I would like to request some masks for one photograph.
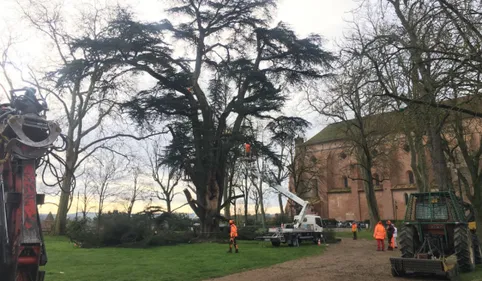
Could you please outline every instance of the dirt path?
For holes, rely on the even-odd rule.
[[[249,271],[210,280],[221,281],[238,281],[242,280],[253,281],[316,281],[347,281],[351,280],[364,281],[398,281],[407,280],[404,278],[393,278],[391,275],[389,257],[394,256],[399,256],[399,251],[394,251],[376,252],[376,242],[362,239],[358,240],[344,239],[341,243],[334,245],[329,245],[326,252],[319,256],[300,259],[287,262],[266,268]],[[428,278],[423,280],[430,281]]]

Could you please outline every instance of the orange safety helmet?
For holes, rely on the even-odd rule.
[[[233,220],[229,220],[229,223],[230,225],[235,223],[234,222]]]

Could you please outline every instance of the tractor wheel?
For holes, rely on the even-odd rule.
[[[418,234],[416,228],[413,226],[409,225],[407,226],[403,226],[398,237],[399,237],[399,244],[402,256],[400,257],[405,258],[414,258],[417,250],[418,240]]]
[[[472,233],[472,244],[474,251],[474,256],[475,264],[482,264],[482,251],[480,246],[480,242],[476,233]]]
[[[271,241],[273,247],[279,247],[281,243],[279,242],[281,241]]]
[[[470,272],[474,270],[475,266],[474,247],[473,249],[471,232],[469,230],[466,226],[457,226],[454,231],[454,247],[458,265],[461,272]]]

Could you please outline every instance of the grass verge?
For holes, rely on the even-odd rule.
[[[251,269],[260,268],[303,257],[321,254],[325,248],[306,243],[300,247],[291,248],[284,245],[278,248],[272,247],[270,243],[251,241],[239,241],[240,254],[227,254],[228,245],[215,243],[188,244],[145,249],[104,248],[98,249],[83,249],[75,248],[66,238],[52,237],[46,237],[46,244],[49,261],[46,267],[46,280],[53,281],[108,281],[112,280],[121,281],[128,281],[197,280],[223,276]]]

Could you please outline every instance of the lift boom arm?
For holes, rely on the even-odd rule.
[[[295,194],[286,189],[282,188],[281,186],[277,185],[278,186],[273,186],[273,188],[290,199],[302,206],[302,209],[299,214],[298,213],[299,219],[296,221],[295,219],[295,223],[294,228],[299,228],[305,216],[307,206],[310,203],[302,199]]]

